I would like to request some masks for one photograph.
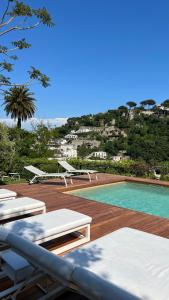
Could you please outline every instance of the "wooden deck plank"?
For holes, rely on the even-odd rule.
[[[68,194],[63,193],[63,191],[71,190],[72,186],[69,185],[68,189],[64,189],[62,181],[53,180],[39,184],[32,185],[24,184],[19,184],[4,186],[7,188],[16,191],[19,195],[32,197],[44,201],[47,207],[47,211],[50,211],[62,208],[68,208],[91,216],[93,219],[91,227],[91,240],[94,240],[113,231],[123,227],[128,227],[137,229],[169,238],[169,219],[166,219],[118,207],[98,202],[85,199]],[[90,184],[86,179],[80,178],[74,178],[74,182],[73,189],[92,186],[100,184],[104,184],[127,180],[128,181],[136,181],[141,183],[145,182],[150,183],[160,184],[159,181],[152,180],[138,179],[121,176],[115,176],[108,174],[99,174],[99,182],[93,181]],[[71,293],[67,293],[66,295],[61,297],[62,300],[68,299],[66,300],[76,299]],[[162,182],[161,185],[169,186],[169,183]],[[31,294],[31,298],[27,295],[27,299],[36,299]],[[60,239],[60,242],[67,243],[65,239]],[[77,296],[78,300],[84,298],[80,296]],[[58,244],[52,245],[52,248]],[[20,299],[24,299],[26,298],[19,298]]]

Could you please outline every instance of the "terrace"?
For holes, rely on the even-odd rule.
[[[23,184],[17,184],[4,186],[7,188],[17,192],[19,195],[28,196],[44,201],[46,203],[47,211],[56,210],[62,208],[68,208],[88,215],[92,217],[91,234],[91,240],[94,240],[111,232],[123,227],[128,227],[137,229],[164,237],[169,238],[169,220],[130,210],[94,201],[88,200],[68,194],[63,193],[69,190],[74,189],[110,183],[124,181],[133,181],[160,184],[165,186],[169,186],[169,183],[156,181],[157,180],[151,180],[119,176],[115,176],[108,174],[101,174],[100,172],[98,182],[94,181],[90,184],[86,176],[76,177],[74,179],[74,183],[73,187],[65,188],[60,180],[49,180],[42,183],[33,185]],[[56,249],[58,246],[67,244],[72,237],[68,236],[65,238],[61,238],[54,243],[47,243],[45,246],[49,249]],[[20,295],[17,299],[37,299],[37,290],[32,288],[32,289]],[[57,299],[78,300],[84,300],[85,298],[81,296],[73,294],[70,292]],[[9,284],[5,282],[1,285],[3,286]]]

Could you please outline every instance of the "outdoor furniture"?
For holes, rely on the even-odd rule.
[[[60,178],[64,179],[65,185],[67,188],[67,182],[66,178],[70,178],[71,185],[73,183],[71,177],[74,174],[60,173],[47,173],[33,166],[25,166],[24,168],[35,175],[30,181],[30,184],[32,184],[48,178]]]
[[[86,215],[67,209],[58,209],[60,210],[53,211],[42,215],[38,215],[11,222],[5,224],[4,227],[9,230],[16,234],[34,242],[38,244],[53,240],[59,237],[64,236],[71,233],[76,233],[78,239],[58,249],[53,251],[56,254],[61,253],[68,250],[87,242],[90,240],[90,225],[92,218]],[[84,235],[79,233],[84,229]]]
[[[0,189],[0,201],[7,200],[12,200],[16,198],[17,194],[16,192],[6,189]]]
[[[73,173],[74,175],[79,174],[87,174],[89,178],[90,183],[91,181],[91,174],[95,174],[95,177],[97,181],[98,179],[97,175],[98,171],[94,170],[77,169],[76,169],[67,162],[65,161],[58,160],[58,163],[69,173]]]
[[[46,211],[46,207],[44,202],[32,198],[26,197],[21,197],[23,198],[19,198],[12,200],[1,201],[0,204],[0,220],[8,219],[11,218],[19,216],[28,214],[33,212],[42,211],[42,213],[45,213]]]
[[[52,299],[50,298],[55,292],[55,288],[58,292],[58,283],[54,285],[49,289],[45,279],[47,274],[43,271],[29,263],[26,259],[10,249],[8,249],[0,252],[0,280],[9,278],[13,285],[0,291],[0,299],[16,299],[20,292],[22,292],[28,288],[35,286],[41,290],[44,294],[46,298],[45,299]],[[45,285],[46,286],[42,285],[42,280],[45,280]],[[39,297],[41,300],[44,298]],[[50,280],[51,282],[51,277]]]
[[[155,179],[160,180],[161,176],[161,173],[159,169],[154,169],[153,172]]]
[[[169,240],[155,235],[128,228],[123,228],[96,240],[66,255],[62,258],[54,255],[45,249],[34,244],[27,240],[8,231],[2,229],[0,232],[0,241],[8,244],[12,249],[16,251],[34,265],[37,266],[58,280],[64,291],[66,287],[85,295],[88,299],[95,300],[163,300],[168,299],[169,291],[169,261],[168,256]],[[61,293],[60,288],[57,292]]]
[[[20,174],[16,172],[11,172],[13,173],[9,173],[10,178],[13,180],[18,180],[19,182],[20,178]]]
[[[4,172],[0,172],[0,180],[3,181],[5,180],[3,179],[8,179],[9,177],[7,174],[6,176]]]

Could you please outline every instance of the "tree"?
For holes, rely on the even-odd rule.
[[[32,157],[34,153],[33,152],[33,145],[35,144],[36,138],[35,134],[33,131],[29,131],[15,127],[12,127],[8,129],[9,135],[11,141],[15,142],[15,148],[16,154],[19,159],[19,160],[23,157]]]
[[[21,121],[25,121],[29,118],[33,117],[36,108],[34,103],[35,99],[33,97],[33,93],[29,92],[29,89],[23,86],[19,86],[21,87],[13,87],[8,91],[5,92],[4,102],[5,110],[7,114],[7,116],[10,115],[12,119],[17,119],[17,127],[21,129]]]
[[[15,143],[12,141],[10,141],[8,129],[4,124],[0,123],[0,169],[3,173],[4,172],[12,171],[12,169],[15,157]]]
[[[167,108],[169,108],[169,99],[167,99],[162,103],[161,104],[161,105]]]
[[[77,149],[78,155],[79,157],[84,158],[90,154],[94,151],[96,150],[97,152],[97,149],[92,149],[87,146],[84,144],[80,146],[79,145]]]
[[[112,156],[117,155],[118,151],[118,149],[116,143],[112,141],[107,141],[104,145],[104,146],[103,150],[109,154],[110,155],[114,155]]]
[[[137,105],[135,102],[131,101],[127,102],[126,104],[129,108],[130,109],[136,107]]]
[[[118,110],[124,111],[122,112],[127,112],[128,110],[129,109],[125,106],[120,106],[119,105]]]
[[[53,26],[52,20],[46,8],[41,8],[35,9],[30,6],[19,0],[4,0],[4,4],[1,3],[1,10],[2,12],[0,16],[0,37],[9,36],[15,31],[21,32],[29,30],[33,30],[42,24],[49,27]],[[44,74],[34,67],[31,67],[28,73],[29,76],[27,82],[23,83],[14,83],[9,76],[6,76],[6,72],[11,72],[14,68],[14,62],[18,57],[12,54],[17,51],[30,48],[31,44],[27,42],[23,36],[21,39],[13,41],[12,39],[6,42],[8,44],[0,44],[0,54],[2,58],[0,62],[0,87],[1,91],[5,91],[6,87],[20,85],[29,85],[33,80],[37,80],[41,83],[43,87],[47,87],[49,84],[49,78]]]
[[[36,158],[43,157],[49,158],[53,157],[54,153],[54,151],[50,149],[50,140],[52,136],[52,134],[51,130],[41,122],[40,124],[36,125],[35,129],[34,127],[35,141],[33,146],[32,144],[32,152],[33,157],[38,157]]]
[[[139,103],[144,107],[147,106],[149,108],[151,107],[149,106],[154,106],[156,103],[156,101],[152,99],[146,99],[148,100],[144,100]]]

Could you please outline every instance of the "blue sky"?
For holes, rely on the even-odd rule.
[[[38,1],[47,7],[51,13],[56,25],[53,29],[42,28],[26,33],[26,39],[32,43],[32,48],[19,53],[20,59],[17,64],[13,77],[17,82],[25,79],[25,71],[30,65],[34,65],[50,76],[51,80],[51,87],[44,89],[36,84],[31,87],[35,94],[37,101],[37,110],[36,117],[45,118],[67,117],[100,112],[117,107],[131,100],[138,102],[144,99],[152,98],[159,102],[169,97],[169,0],[144,0],[140,1],[132,0],[62,0],[56,1],[50,0]],[[19,34],[13,33],[10,37],[14,40],[23,36],[23,31]],[[0,107],[0,116],[5,118],[5,114]],[[35,3],[33,0],[28,2]]]

